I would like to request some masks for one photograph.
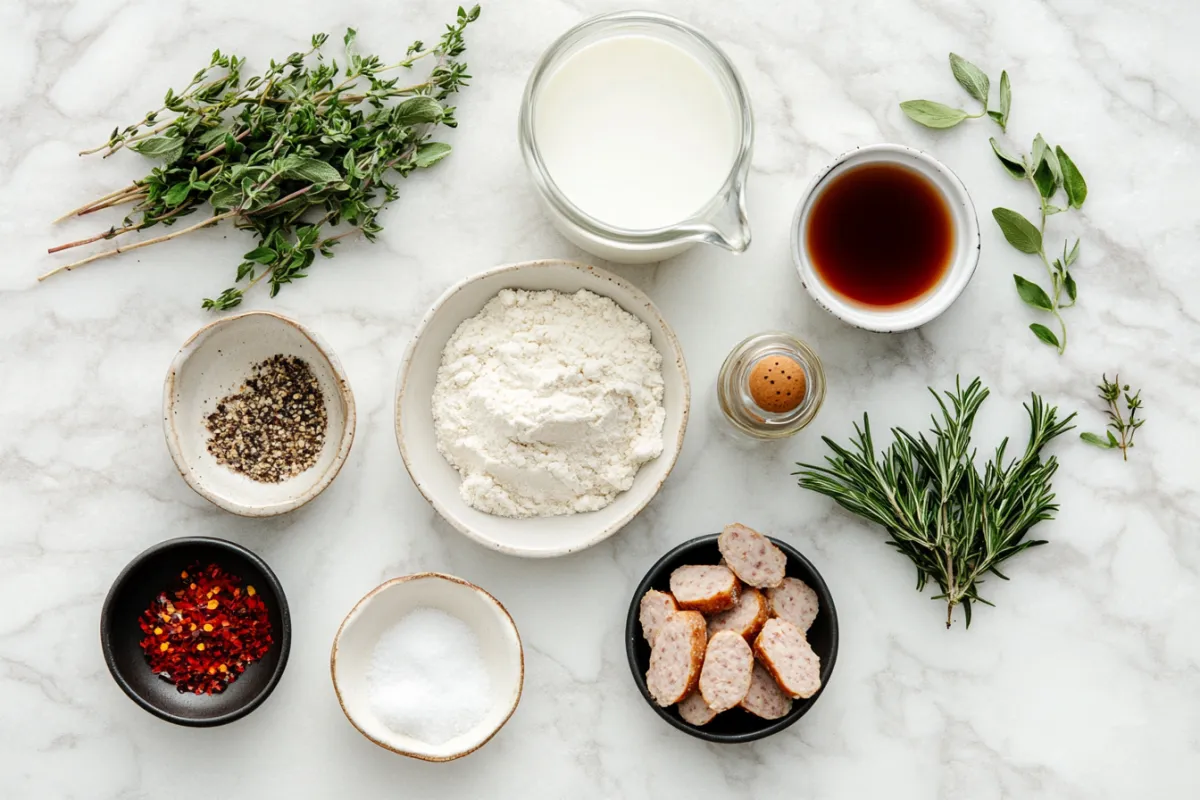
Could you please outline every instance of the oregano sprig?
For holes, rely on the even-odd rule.
[[[1105,449],[1121,449],[1124,461],[1128,461],[1128,449],[1134,447],[1134,434],[1145,423],[1145,419],[1137,416],[1142,409],[1140,390],[1132,394],[1129,384],[1121,385],[1118,374],[1111,383],[1104,374],[1101,384],[1096,387],[1100,397],[1107,405],[1106,412],[1110,421],[1103,436],[1089,432],[1080,433],[1080,438],[1084,441]],[[1127,419],[1120,408],[1120,402],[1123,398],[1129,415]]]
[[[103,158],[125,148],[162,162],[145,177],[64,215],[81,216],[132,203],[132,211],[120,224],[98,234],[50,249],[55,252],[163,225],[168,227],[208,205],[212,213],[195,224],[149,239],[114,247],[52,270],[39,279],[121,253],[164,242],[226,220],[257,235],[258,245],[242,257],[233,286],[202,306],[219,311],[239,305],[246,291],[265,280],[273,297],[284,285],[305,277],[316,256],[333,257],[333,248],[346,236],[359,232],[371,242],[382,229],[377,216],[400,193],[391,176],[405,177],[414,170],[431,167],[450,153],[450,145],[430,139],[436,126],[456,127],[455,108],[445,101],[468,82],[467,65],[457,59],[465,50],[464,29],[480,15],[479,5],[467,10],[459,6],[456,19],[432,47],[416,40],[399,61],[387,65],[379,56],[360,54],[355,47],[356,32],[349,28],[343,38],[345,53],[342,65],[323,56],[327,34],[313,35],[309,50],[294,53],[243,82],[246,59],[218,51],[182,91],[168,90],[162,106],[128,127],[114,129],[105,143],[82,154],[104,151]],[[410,70],[425,58],[432,64],[423,79],[391,77],[387,73]]]
[[[1030,154],[1011,154],[993,136],[989,141],[993,152],[1008,174],[1015,179],[1029,182],[1039,197],[1039,221],[1036,225],[1020,213],[1006,208],[993,208],[993,217],[1008,242],[1020,252],[1038,256],[1046,269],[1050,284],[1048,289],[1020,275],[1012,275],[1019,297],[1031,307],[1052,315],[1057,324],[1057,333],[1041,323],[1032,323],[1029,328],[1039,340],[1063,353],[1067,344],[1067,327],[1060,311],[1075,305],[1078,293],[1077,284],[1070,270],[1079,256],[1080,242],[1077,238],[1071,247],[1064,241],[1061,255],[1051,259],[1045,249],[1046,223],[1049,216],[1082,207],[1088,192],[1087,184],[1075,163],[1061,147],[1051,147],[1040,133],[1035,137]],[[955,78],[983,107],[979,113],[973,114],[934,102],[922,100],[902,102],[900,107],[914,121],[931,128],[949,128],[967,119],[990,116],[1005,132],[1011,107],[1011,84],[1006,71],[1001,73],[998,110],[988,109],[990,83],[986,75],[976,66],[952,53],[949,61]],[[1060,206],[1055,200],[1061,191],[1066,200]]]

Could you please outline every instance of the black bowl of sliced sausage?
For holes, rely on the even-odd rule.
[[[812,707],[830,679],[838,651],[838,624],[835,606],[825,582],[814,566],[793,547],[735,523],[719,534],[703,536],[681,544],[664,555],[643,578],[632,599],[626,625],[627,658],[636,684],[650,706],[669,724],[697,738],[720,743],[743,743],[767,737],[791,725]]]

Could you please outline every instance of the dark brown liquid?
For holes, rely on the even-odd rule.
[[[914,301],[936,286],[949,267],[955,242],[951,213],[945,199],[935,185],[915,171],[893,164],[871,164],[851,168],[831,179],[810,210],[807,227],[807,248],[816,273],[828,287],[848,299],[869,306],[894,306]]]

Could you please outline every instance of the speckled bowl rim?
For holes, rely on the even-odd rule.
[[[290,512],[308,503],[328,487],[339,473],[349,453],[355,437],[356,415],[354,396],[342,366],[334,352],[322,338],[295,320],[275,312],[255,310],[215,320],[203,326],[185,341],[171,363],[164,382],[163,405],[163,425],[167,446],[177,470],[191,489],[217,506],[240,516],[259,518],[274,516]],[[272,317],[294,328],[309,340],[326,362],[334,376],[339,394],[345,409],[345,426],[336,454],[320,480],[305,491],[286,501],[263,506],[248,506],[222,496],[208,489],[190,468],[179,444],[179,434],[175,426],[175,382],[180,371],[208,335],[217,329],[254,316]]]
[[[418,325],[407,347],[398,374],[394,410],[396,438],[405,467],[415,486],[440,515],[456,529],[481,545],[506,554],[532,558],[552,558],[586,550],[612,536],[636,517],[657,495],[672,472],[682,448],[690,417],[691,385],[683,350],[674,331],[650,298],[636,286],[611,272],[594,266],[563,259],[542,259],[498,266],[467,277],[453,285],[431,306]],[[405,396],[410,368],[419,341],[433,318],[450,298],[471,283],[494,275],[534,268],[546,268],[564,266],[580,271],[593,273],[627,291],[651,313],[665,334],[671,352],[662,354],[664,358],[673,357],[681,374],[683,386],[681,421],[667,468],[653,491],[627,513],[579,545],[534,551],[502,544],[480,535],[464,522],[454,517],[448,509],[434,499],[414,474],[404,434],[401,411]]]
[[[886,333],[900,333],[918,328],[934,320],[950,308],[967,288],[977,270],[981,252],[981,230],[973,200],[961,178],[945,164],[925,151],[897,143],[877,143],[853,148],[840,154],[814,176],[802,192],[791,221],[790,248],[794,265],[804,288],[817,305],[846,324],[864,330]],[[912,313],[907,321],[899,321],[894,318],[905,310],[905,306],[877,310],[842,299],[834,290],[826,286],[813,266],[803,243],[804,235],[802,224],[814,198],[830,175],[852,157],[866,156],[864,163],[888,163],[884,154],[897,154],[923,164],[942,175],[953,189],[953,195],[946,198],[947,202],[962,205],[968,224],[965,229],[955,233],[965,238],[964,255],[947,269],[947,280],[920,304],[921,313]]]
[[[362,597],[347,614],[339,626],[332,645],[330,659],[331,678],[340,708],[353,727],[367,739],[378,746],[391,752],[424,761],[441,763],[458,759],[471,754],[485,745],[505,726],[515,711],[523,694],[525,670],[523,643],[514,620],[503,604],[487,591],[476,585],[458,577],[438,572],[421,572],[391,579],[381,584]],[[423,579],[439,579],[458,584],[478,592],[500,609],[507,621],[516,640],[520,666],[517,690],[507,714],[488,735],[472,747],[447,756],[433,756],[403,750],[373,737],[360,726],[346,707],[338,681],[337,661],[341,636],[348,622],[377,596],[394,585]]]

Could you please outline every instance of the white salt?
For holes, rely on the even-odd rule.
[[[491,681],[481,654],[478,638],[468,625],[456,617],[433,608],[419,608],[406,615],[382,634],[373,651],[366,676],[369,703],[376,717],[393,731],[429,744],[441,744],[474,728],[491,708]]]

